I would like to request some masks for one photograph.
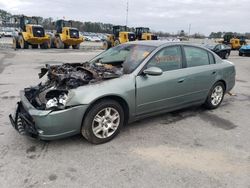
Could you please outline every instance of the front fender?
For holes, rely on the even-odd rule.
[[[75,89],[71,90],[72,96],[70,100],[68,101],[67,106],[84,105],[88,105],[99,99],[110,96],[116,96],[122,98],[127,103],[131,113],[133,113],[135,109],[135,78],[131,75],[124,75],[119,78],[109,79],[111,80],[105,80],[98,83],[91,84],[79,87]]]

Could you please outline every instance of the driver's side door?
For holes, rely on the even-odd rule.
[[[161,50],[151,59],[149,61],[145,68],[154,67],[161,68],[163,72],[162,75],[154,76],[149,75],[141,74],[136,77],[136,112],[137,116],[144,115],[148,113],[160,111],[167,108],[172,108],[183,102],[183,100],[179,98],[186,92],[185,87],[185,76],[182,68],[183,66],[183,59],[182,54],[181,47],[177,45],[164,48]]]

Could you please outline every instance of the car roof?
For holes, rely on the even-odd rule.
[[[190,41],[181,42],[177,41],[173,41],[161,40],[144,40],[142,41],[132,41],[128,43],[130,44],[145,45],[157,47],[161,46],[165,45],[163,46],[170,45],[190,45],[200,47],[200,44],[190,42]]]
[[[157,47],[165,44],[169,44],[171,42],[167,41],[153,40],[146,40],[142,41],[133,41],[128,43],[132,44],[145,45],[153,46]],[[174,43],[173,41],[172,43]]]

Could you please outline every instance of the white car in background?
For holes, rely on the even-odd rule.
[[[94,35],[90,37],[93,39],[90,41],[97,42],[101,42],[101,40],[98,36]]]
[[[98,42],[102,41],[101,40],[98,36],[94,35],[84,35],[84,37],[85,41]]]
[[[15,31],[15,29],[13,28],[5,28],[3,31],[3,35],[6,37],[12,37]]]

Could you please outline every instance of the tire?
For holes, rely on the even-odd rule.
[[[25,41],[22,35],[20,36],[19,37],[19,44],[20,48],[24,49],[28,49],[29,47],[29,46],[28,42]]]
[[[114,138],[119,132],[124,123],[124,112],[122,106],[117,102],[113,100],[101,100],[101,101],[93,105],[89,111],[87,113],[84,120],[83,119],[83,123],[81,131],[82,135],[90,142],[94,144],[99,144],[107,142]],[[113,115],[115,119],[113,120],[112,121],[109,115],[108,117],[108,113],[112,117]],[[100,127],[96,130],[94,130],[98,127]],[[113,129],[110,127],[113,126]],[[99,118],[97,116],[98,114]]]
[[[64,48],[64,44],[61,39],[60,37],[56,37],[54,43],[55,41],[55,47],[59,49],[63,49]]]
[[[109,41],[103,41],[103,48],[104,50],[108,50],[111,46],[111,42]]]
[[[120,41],[119,40],[115,40],[114,45],[115,46],[119,45],[120,43]]]
[[[224,59],[228,59],[230,54],[227,52],[226,53],[224,56]]]
[[[72,48],[75,49],[79,49],[80,48],[80,44],[76,45],[72,45]]]
[[[37,49],[38,48],[38,44],[33,44],[32,47],[32,49]]]
[[[239,52],[239,56],[243,56],[243,53]]]
[[[222,82],[219,82],[215,83],[209,92],[208,96],[205,103],[204,102],[204,107],[208,109],[214,109],[218,108],[223,100],[225,92],[225,86]]]

